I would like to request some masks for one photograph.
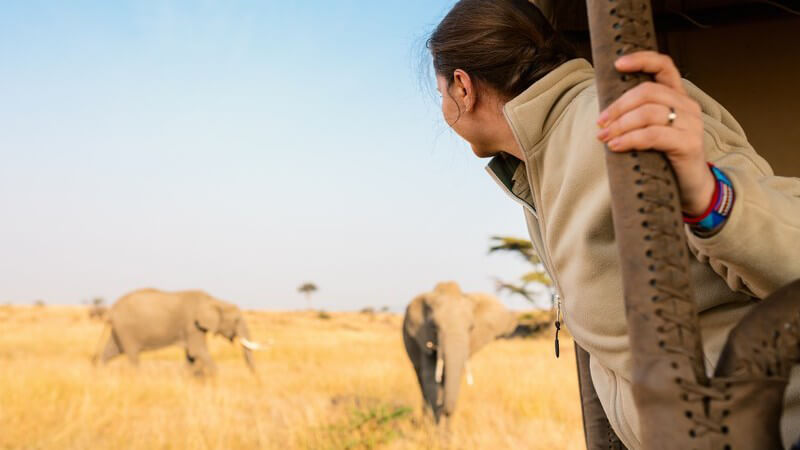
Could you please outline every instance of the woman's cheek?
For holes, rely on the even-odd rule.
[[[447,109],[443,101],[442,106],[442,108],[441,108],[443,120],[450,126],[451,124],[448,115]]]
[[[452,128],[456,122],[458,118],[458,114],[450,104],[445,100],[443,100],[442,107],[442,111],[443,117],[446,123]]]

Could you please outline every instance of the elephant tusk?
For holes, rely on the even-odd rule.
[[[466,380],[468,385],[471,386],[474,384],[474,379],[468,362],[465,363],[466,375]]]
[[[262,345],[244,338],[240,338],[241,345],[250,350],[259,350],[263,347]]]
[[[443,380],[444,365],[444,361],[440,354],[437,353],[437,359],[435,369],[435,380],[437,384],[441,384]]]

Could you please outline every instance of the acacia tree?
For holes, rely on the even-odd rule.
[[[305,295],[308,304],[308,308],[311,309],[311,296],[314,292],[318,291],[318,287],[313,283],[307,282],[302,284],[298,288],[298,292],[299,292]]]
[[[521,276],[519,282],[505,282],[498,278],[495,278],[498,292],[507,291],[513,294],[520,295],[530,302],[535,304],[533,292],[530,288],[531,285],[538,285],[546,287],[548,290],[552,290],[552,281],[547,274],[543,264],[530,241],[520,238],[504,236],[491,236],[490,243],[489,253],[502,252],[509,252],[520,256],[533,265],[533,270]],[[551,308],[552,308],[553,297],[551,294]]]

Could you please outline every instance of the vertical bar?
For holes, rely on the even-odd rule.
[[[632,381],[634,398],[640,418],[642,447],[648,449],[688,448],[675,441],[675,436],[688,435],[675,430],[692,430],[691,416],[700,417],[704,414],[702,402],[692,401],[696,395],[694,387],[707,385],[697,312],[689,284],[688,254],[676,181],[671,166],[662,153],[654,151],[615,153],[606,150],[606,159],[611,195],[615,236],[619,250],[632,360]],[[657,45],[649,0],[586,0],[600,109],[604,109],[625,92],[643,82],[653,80],[648,74],[623,74],[616,71],[613,63],[619,56],[641,50],[655,50]]]

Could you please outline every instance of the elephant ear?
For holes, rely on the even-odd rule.
[[[470,355],[475,353],[487,344],[499,337],[512,332],[516,326],[516,316],[494,297],[487,294],[470,294],[467,296],[473,303],[473,327],[470,333]]]
[[[431,313],[432,308],[428,301],[428,297],[425,293],[413,299],[408,305],[404,319],[404,332],[414,339],[422,350],[427,353],[432,351],[426,347],[426,342],[435,340],[428,318]]]
[[[201,298],[199,300],[195,310],[195,319],[194,323],[197,328],[204,332],[215,332],[218,330],[221,318],[221,312],[219,307],[213,300]]]

